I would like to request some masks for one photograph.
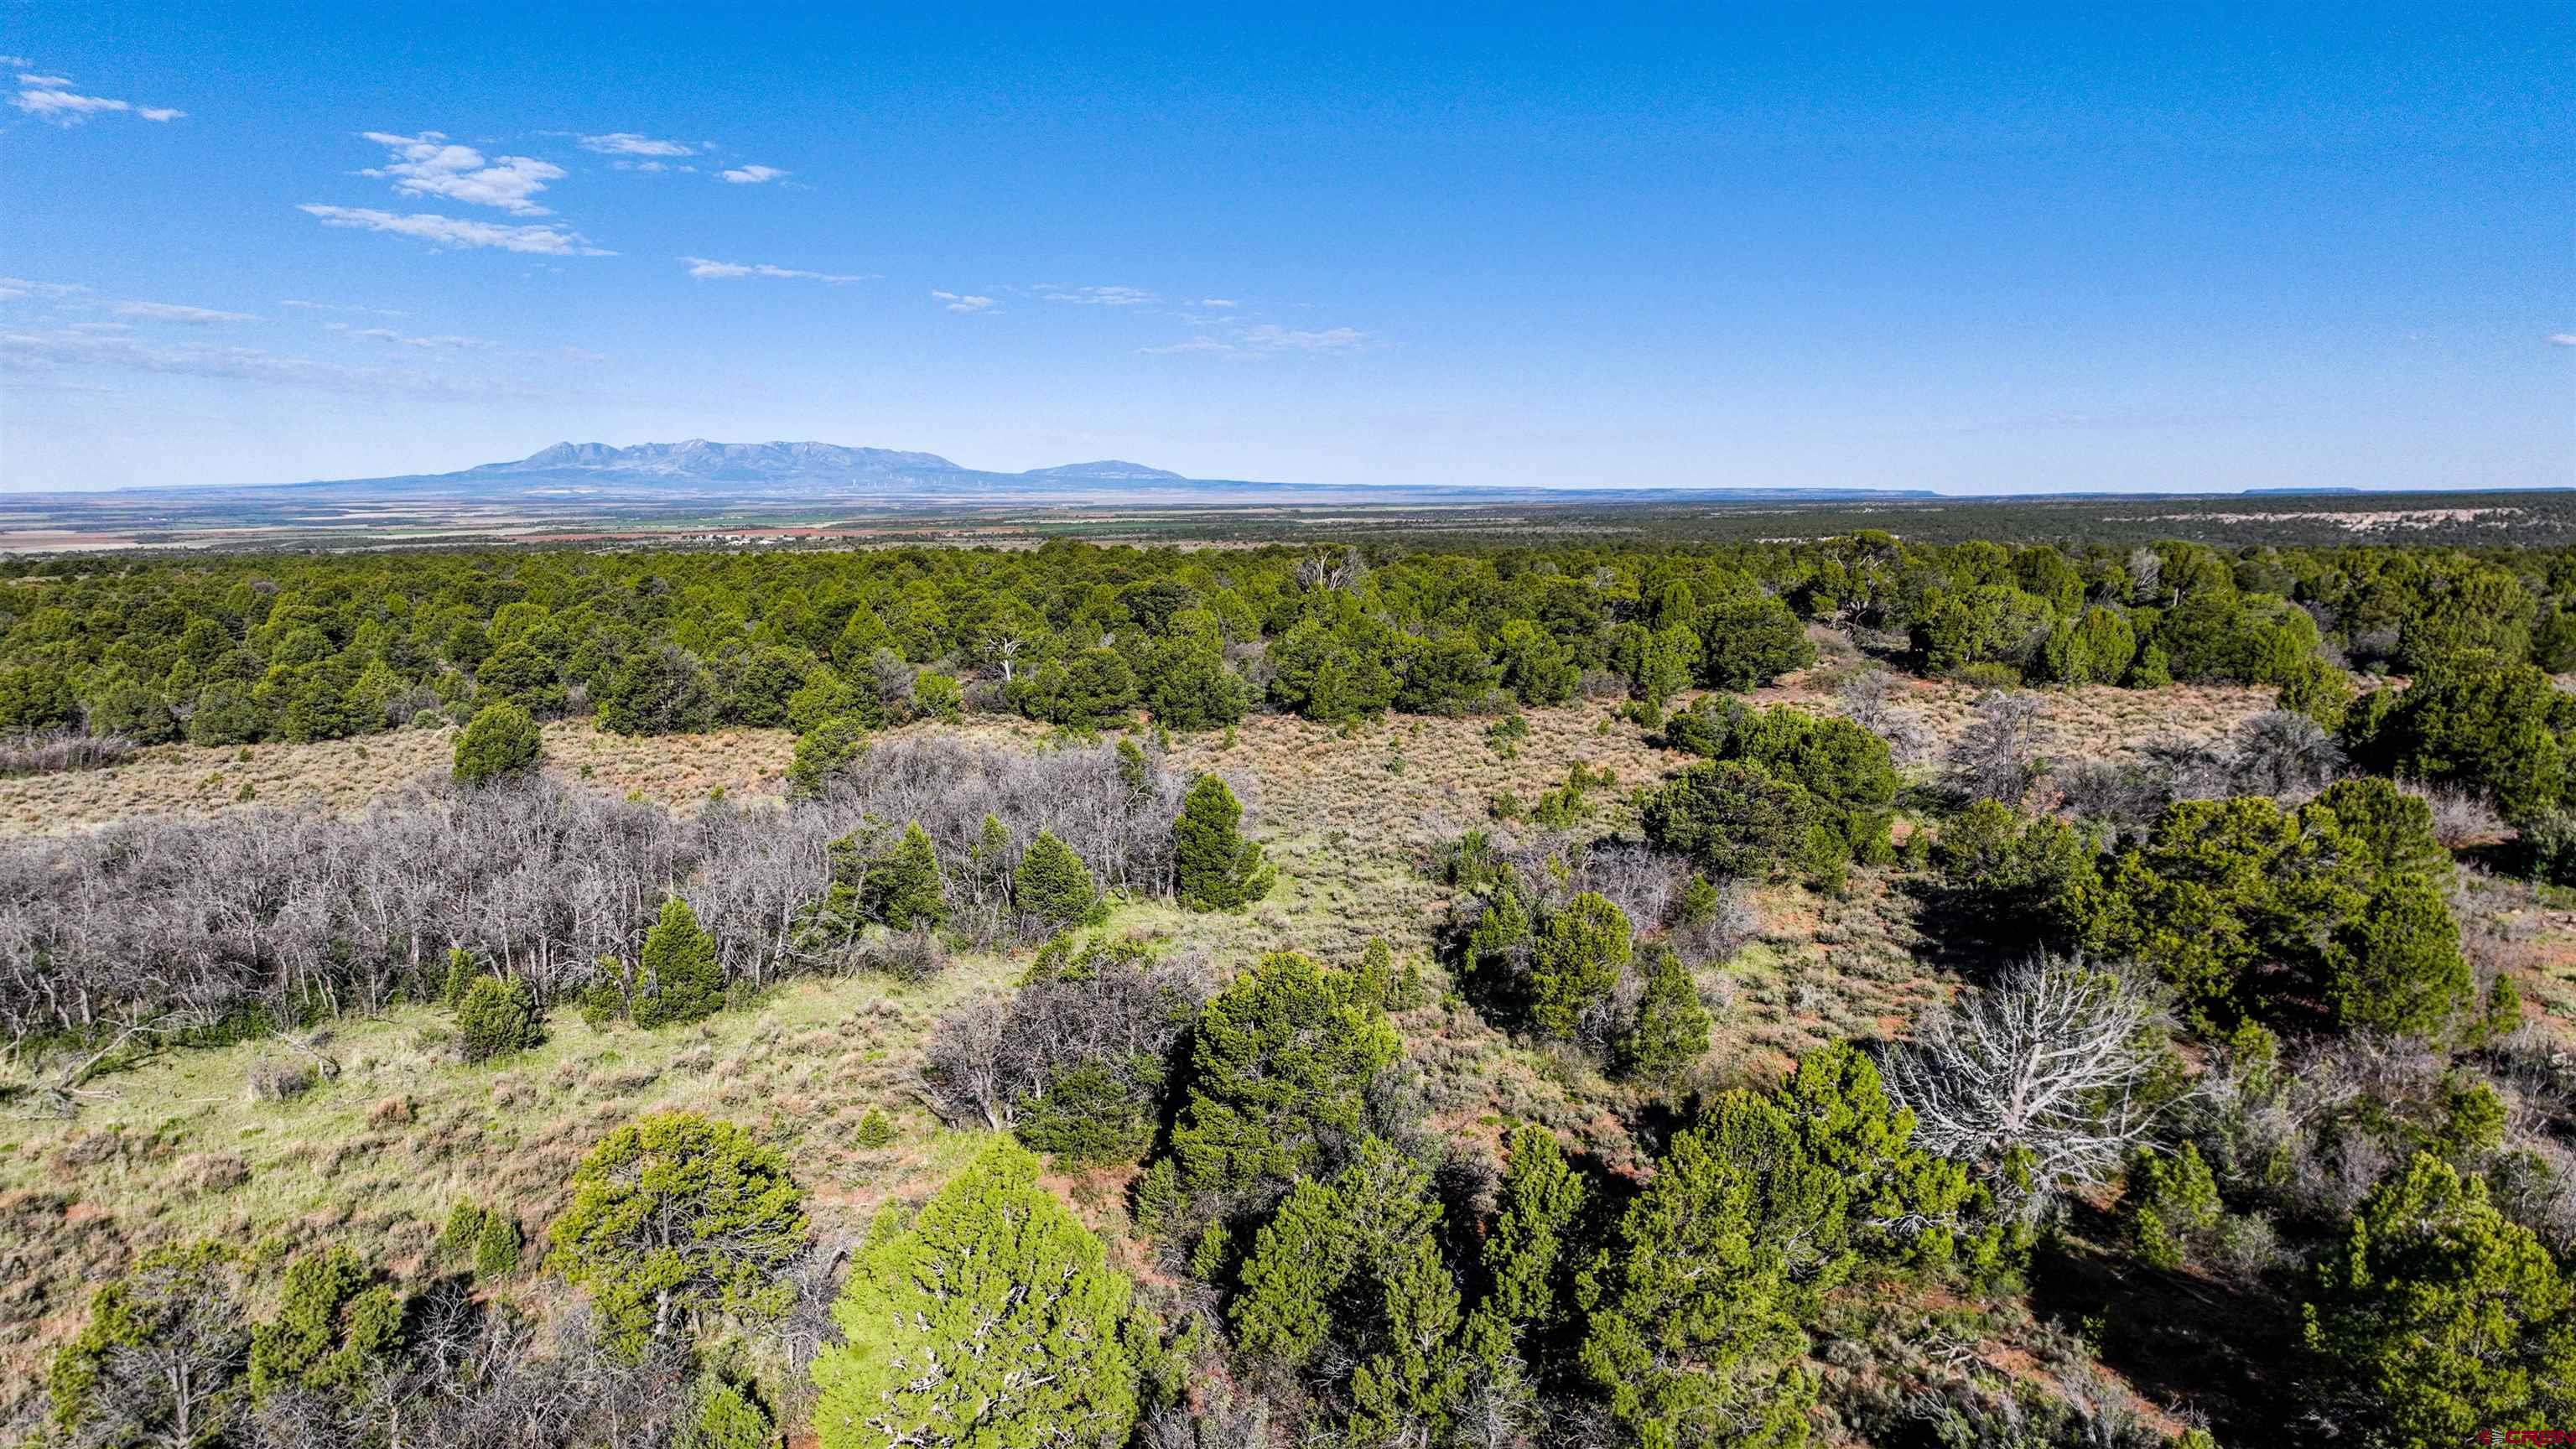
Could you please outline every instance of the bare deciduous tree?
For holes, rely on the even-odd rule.
[[[884,743],[817,800],[786,807],[710,803],[691,817],[550,780],[470,792],[426,782],[347,819],[312,810],[251,809],[204,821],[141,820],[76,838],[0,845],[0,1035],[18,1042],[56,1033],[99,1041],[140,1020],[203,1027],[261,1009],[273,1020],[376,1010],[435,992],[450,948],[462,948],[553,1004],[593,982],[601,958],[632,958],[669,892],[684,894],[715,941],[727,976],[759,985],[782,973],[839,969],[910,955],[802,948],[801,929],[832,884],[832,841],[922,823],[958,895],[996,908],[961,913],[955,925],[980,939],[1015,939],[1021,922],[999,906],[1017,848],[1048,829],[1080,855],[1104,888],[1167,895],[1172,884],[1172,829],[1184,785],[1150,748],[1135,779],[1108,747],[1030,751],[920,738]],[[976,853],[987,814],[1003,822],[1015,844],[1012,860],[983,862]]]
[[[2234,793],[2268,795],[2276,798],[2302,799],[2323,789],[2341,770],[2345,760],[2340,746],[2321,726],[2305,715],[2285,710],[2272,710],[2244,722],[2235,733],[2232,767]]]
[[[2109,1180],[2131,1148],[2145,1141],[2178,1102],[2150,1095],[2160,1037],[2142,1030],[2160,1020],[2160,1010],[2145,992],[2120,975],[2073,963],[2043,960],[2011,972],[1964,1003],[1941,1008],[1925,1016],[1913,1041],[1889,1054],[1886,1076],[1892,1095],[1918,1115],[1918,1141],[1944,1155],[1996,1169],[2016,1153],[2025,1153],[2038,1183],[2088,1185]]]
[[[2152,549],[2142,545],[2132,550],[2126,562],[2132,585],[2131,601],[2138,604],[2161,605],[2167,603],[2160,586],[2162,567],[2161,557]]]
[[[1115,1064],[1166,1057],[1207,992],[1207,982],[1196,966],[1167,960],[1148,960],[1117,947],[1096,948],[1083,958],[1083,968],[1056,978],[1033,981],[1008,998],[983,998],[952,1011],[934,1032],[923,1073],[923,1095],[945,1119],[1003,1130],[1015,1124],[1020,1107],[1045,1095],[1058,1071],[1089,1062]]]
[[[2445,848],[2454,849],[2494,843],[2507,837],[2508,829],[2493,801],[2469,788],[2449,783],[2423,784],[2411,781],[2400,784],[2403,791],[2424,800],[2431,813],[2435,837]]]
[[[1967,800],[1988,799],[2017,807],[2046,769],[2041,700],[2027,693],[1994,690],[1976,700],[1975,717],[1949,751],[1945,762],[1953,788]]]
[[[1321,550],[1309,554],[1299,560],[1296,574],[1298,582],[1303,588],[1355,592],[1368,573],[1366,564],[1356,546],[1346,546],[1338,555]]]
[[[1888,744],[1894,762],[1900,766],[1916,763],[1927,755],[1934,740],[1918,714],[1893,703],[1893,675],[1884,668],[1870,668],[1852,676],[1841,689],[1838,703],[1847,717]]]

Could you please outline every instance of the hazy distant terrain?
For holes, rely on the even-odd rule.
[[[1925,490],[1802,488],[1663,489],[1602,486],[1362,485],[1199,479],[1125,460],[1103,460],[1008,473],[969,468],[934,453],[810,442],[725,443],[694,440],[626,446],[561,442],[522,459],[447,473],[241,487],[172,487],[0,498],[0,551],[24,553],[145,547],[399,547],[451,542],[575,542],[623,539],[759,547],[860,542],[1032,543],[1063,534],[1106,540],[1218,543],[1395,535],[1496,540],[1570,532],[1703,541],[1795,540],[1874,529],[1928,542],[2188,538],[2220,545],[2398,541],[2465,545],[2562,541],[2576,531],[2576,504],[2567,492],[2289,492],[1947,497]]]

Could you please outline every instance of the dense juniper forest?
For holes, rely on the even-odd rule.
[[[0,1437],[43,1446],[1583,1446],[2447,1445],[2576,1423],[2576,893],[2576,550],[1918,544],[1868,532],[1800,543],[733,552],[563,550],[22,560],[0,594],[0,764],[50,815],[0,845]],[[597,741],[778,754],[763,788],[659,799],[591,762]],[[355,769],[410,742],[439,766],[341,809],[254,792],[254,761]],[[80,789],[151,769],[205,777],[162,809],[82,816]]]

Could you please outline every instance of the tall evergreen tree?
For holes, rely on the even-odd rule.
[[[1190,910],[1235,910],[1268,894],[1273,873],[1262,864],[1262,847],[1241,837],[1239,829],[1243,808],[1225,782],[1213,774],[1203,774],[1189,789],[1174,828],[1176,887],[1180,902]]]
[[[867,914],[895,929],[935,928],[945,923],[948,913],[944,881],[933,844],[918,821],[910,823],[894,849],[873,864],[866,878]]]
[[[1650,1080],[1665,1080],[1680,1074],[1708,1051],[1711,1022],[1688,968],[1669,946],[1657,948],[1633,1024],[1618,1043],[1618,1067],[1628,1076]]]
[[[1048,936],[1089,919],[1100,898],[1093,876],[1079,856],[1052,833],[1042,829],[1022,856],[1012,878],[1013,903],[1022,917],[1034,926],[1037,935]]]
[[[637,1025],[655,1027],[701,1020],[722,1007],[725,983],[714,940],[704,931],[687,902],[674,894],[665,901],[655,925],[647,932],[640,958],[644,978],[632,1012]]]

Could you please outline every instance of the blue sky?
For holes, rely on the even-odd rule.
[[[1222,9],[1152,12],[795,15],[652,7],[18,4],[0,22],[0,488],[254,482],[446,470],[576,441],[812,439],[933,451],[1007,470],[1114,456],[1207,476],[1341,482],[1926,487],[1947,491],[2576,485],[2576,7],[1707,7],[1687,26],[1583,12],[1456,11],[1400,25],[1378,7],[1253,28]]]

